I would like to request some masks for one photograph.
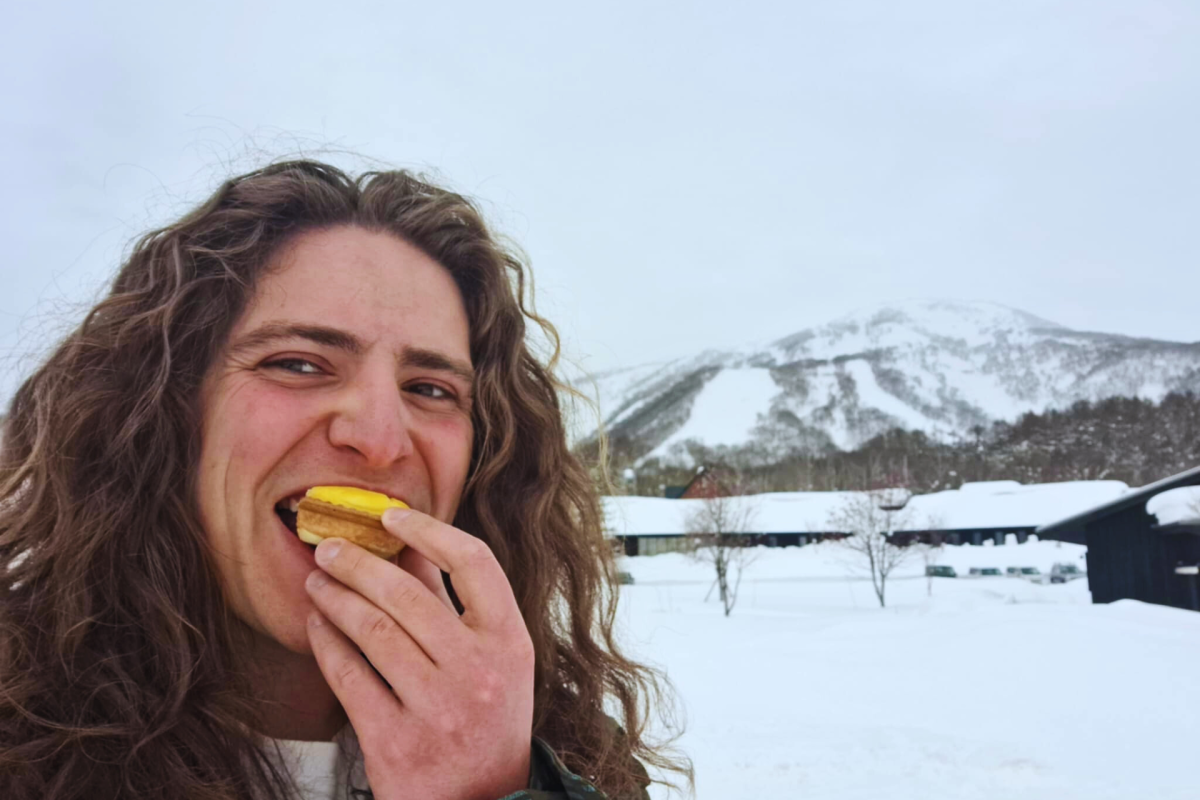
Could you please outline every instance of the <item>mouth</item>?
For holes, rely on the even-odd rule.
[[[300,493],[284,498],[277,502],[274,508],[275,513],[289,531],[299,539],[297,528],[297,522],[299,503],[301,499],[305,496],[305,491]],[[313,544],[308,546],[315,547]]]

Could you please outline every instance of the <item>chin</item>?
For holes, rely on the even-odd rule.
[[[288,624],[276,626],[266,634],[275,644],[291,653],[299,655],[312,656],[313,652],[307,634],[306,618],[302,618],[297,621]]]
[[[315,608],[307,596],[288,605],[293,612],[272,616],[260,613],[250,617],[238,615],[254,640],[250,648],[252,653],[261,654],[279,653],[280,649],[292,654],[312,656],[312,651],[307,632],[307,617]]]

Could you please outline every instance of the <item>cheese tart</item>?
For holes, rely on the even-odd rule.
[[[405,546],[401,541],[387,532],[382,525],[381,516],[389,508],[410,508],[404,502],[380,493],[352,487],[319,486],[309,489],[299,502],[296,521],[297,536],[304,542],[314,545],[327,538],[340,538],[350,541],[384,559],[391,559]]]

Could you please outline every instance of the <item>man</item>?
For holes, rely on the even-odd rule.
[[[349,176],[315,162],[288,162],[229,182],[191,215],[140,240],[107,296],[18,391],[6,422],[0,483],[0,737],[0,796],[71,798],[409,797],[478,800],[518,797],[643,797],[647,780],[638,760],[690,777],[686,766],[645,742],[641,702],[658,691],[656,675],[620,655],[612,640],[612,568],[588,474],[567,450],[554,379],[525,345],[525,320],[553,329],[524,308],[522,263],[495,241],[469,201],[401,172]],[[403,499],[413,510],[385,515],[385,528],[408,545],[393,564],[337,539],[312,548],[295,537],[286,508],[313,485],[354,485]]]

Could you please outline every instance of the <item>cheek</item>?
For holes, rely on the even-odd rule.
[[[230,411],[237,416],[236,438],[231,444],[231,455],[247,463],[271,460],[290,448],[295,442],[311,425],[309,410],[305,404],[293,395],[277,391],[259,390],[250,394],[238,408]]]
[[[470,466],[473,450],[473,428],[470,421],[466,420],[456,429],[454,439],[456,444],[455,457],[454,461],[456,473],[460,487],[465,482]]]
[[[319,416],[310,403],[293,393],[266,386],[245,385],[229,393],[213,409],[205,428],[204,462],[205,482],[210,485],[218,475],[224,492],[236,492],[240,489],[253,489],[269,469],[310,430]]]
[[[454,507],[445,509],[452,516],[457,506],[470,466],[473,443],[473,430],[470,420],[455,420],[442,421],[431,432],[429,452],[431,456],[429,466],[438,496]]]

